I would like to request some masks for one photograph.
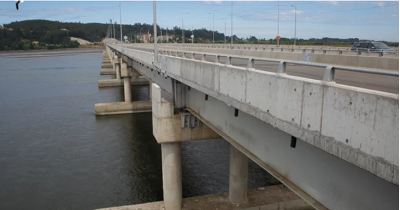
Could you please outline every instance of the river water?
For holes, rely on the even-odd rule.
[[[152,135],[151,113],[117,115],[96,117],[94,113],[94,104],[120,101],[124,100],[122,87],[104,88],[99,89],[97,83],[99,79],[113,78],[110,76],[100,76],[101,52],[80,54],[78,53],[65,56],[26,58],[0,57],[0,210],[19,209],[39,210],[48,209],[73,209],[82,210],[142,203],[162,200],[161,148]],[[229,190],[229,144],[223,140],[206,140],[182,144],[183,197],[188,197],[225,192]],[[249,189],[279,183],[254,163],[249,162]],[[133,100],[148,100],[148,86],[136,86],[132,88]]]

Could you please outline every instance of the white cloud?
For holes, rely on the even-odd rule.
[[[297,10],[291,10],[291,14],[292,12],[293,14],[296,13],[298,15],[304,12],[305,11]]]
[[[377,2],[376,4],[380,7],[384,7],[385,6],[385,2]]]
[[[221,4],[222,2],[223,1],[219,1],[215,0],[216,1],[202,1],[207,4],[213,4],[211,3],[217,4]]]
[[[338,1],[330,1],[328,2],[334,5],[337,5],[338,3]]]

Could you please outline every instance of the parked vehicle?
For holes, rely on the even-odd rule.
[[[361,51],[380,52],[384,52],[393,53],[396,51],[389,47],[385,44],[381,42],[356,42],[352,45],[351,50],[357,51]]]

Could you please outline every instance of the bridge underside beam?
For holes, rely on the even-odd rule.
[[[235,117],[235,108],[209,96],[207,101],[203,100],[205,94],[191,87],[187,94],[187,107],[190,112],[255,162],[296,193],[314,207],[318,209],[339,209],[343,210],[360,209],[398,209],[398,186],[390,183],[372,174],[303,141],[296,141],[295,148],[291,147],[292,136],[254,117],[239,111]]]

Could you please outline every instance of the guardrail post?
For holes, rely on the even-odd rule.
[[[283,48],[281,48],[281,52],[283,52]]]
[[[203,61],[207,60],[205,58],[205,54],[202,54],[201,56],[201,60]]]
[[[195,59],[194,53],[191,53],[191,59]]]
[[[231,58],[232,59],[230,56],[226,56],[226,63],[224,64],[229,65],[233,64],[232,63],[231,60],[232,62]]]
[[[220,59],[220,56],[219,55],[215,55],[215,63],[219,63]]]
[[[335,80],[335,68],[332,66],[327,66],[325,70],[324,76],[323,77],[323,81],[330,82],[334,82]]]
[[[286,74],[286,62],[285,61],[281,61],[279,64],[278,69],[278,73],[282,74]]]
[[[323,50],[323,54],[326,54],[326,50]]]
[[[383,52],[379,52],[379,57],[383,57]]]
[[[182,58],[187,58],[185,56],[185,52],[182,52]]]
[[[250,58],[249,57],[248,62],[247,68],[254,68],[254,59],[252,58]]]
[[[339,50],[339,55],[343,54],[343,51],[341,50]]]

